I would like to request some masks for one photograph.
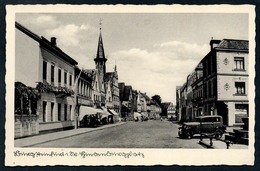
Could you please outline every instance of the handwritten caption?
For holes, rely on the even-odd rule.
[[[67,152],[53,152],[55,151],[47,152],[26,152],[18,150],[17,150],[15,151],[14,152],[14,156],[17,157],[29,157],[33,158],[42,157],[80,157],[85,158],[83,159],[90,157],[122,157],[127,159],[136,157],[145,158],[145,156],[143,153],[139,152],[131,152],[133,151],[125,152],[114,152],[110,151],[104,152],[94,152],[90,153],[85,151],[75,152],[71,151]]]

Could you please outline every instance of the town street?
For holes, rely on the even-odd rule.
[[[130,121],[125,124],[105,129],[95,131],[54,141],[38,144],[32,147],[52,147],[85,148],[205,148],[198,144],[200,136],[196,136],[192,139],[180,139],[178,136],[178,129],[179,125],[168,121],[154,120],[150,120],[142,122],[136,122]]]

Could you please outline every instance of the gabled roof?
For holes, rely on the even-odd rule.
[[[114,72],[107,72],[105,75],[105,82],[107,82],[113,78]]]
[[[90,75],[92,75],[92,79],[94,80],[96,76],[97,72],[97,69],[84,69],[84,71],[83,69],[84,73],[86,73]]]
[[[132,91],[132,86],[125,86],[123,97],[122,101],[123,100],[124,101],[128,101],[130,96],[130,92]]]
[[[147,101],[151,101],[151,100],[145,93],[141,93],[140,91],[140,93]]]
[[[166,103],[162,103],[162,108],[163,110],[167,110],[168,108],[172,103],[170,102],[164,102]]]
[[[124,84],[126,83],[118,83],[119,88],[120,100],[121,101],[128,101],[129,99],[130,94],[132,90],[132,86],[126,85]]]
[[[216,48],[217,49],[227,49],[242,50],[248,50],[249,45],[249,41],[247,40],[241,40],[227,39],[223,39],[218,45]]]

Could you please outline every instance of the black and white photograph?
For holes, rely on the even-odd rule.
[[[117,5],[113,6],[63,5],[39,5],[23,6],[7,6],[7,70],[6,81],[7,87],[6,136],[6,164],[12,166],[21,165],[133,165],[173,164],[184,165],[210,165],[215,164],[252,165],[254,161],[254,106],[255,89],[254,85],[255,69],[255,20],[254,5],[192,6],[165,5],[159,6],[137,6]]]

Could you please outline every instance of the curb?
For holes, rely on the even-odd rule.
[[[58,138],[54,138],[50,140],[45,141],[32,144],[28,145],[20,146],[15,146],[18,147],[30,147],[32,146],[41,144],[50,142],[63,139],[79,135],[85,134],[87,133],[96,131],[106,129],[104,128],[109,128],[122,125],[127,124],[127,122],[121,122],[121,124],[113,125],[112,125],[108,127],[100,127],[100,128],[87,131],[83,132],[76,133],[72,135],[62,137]]]

